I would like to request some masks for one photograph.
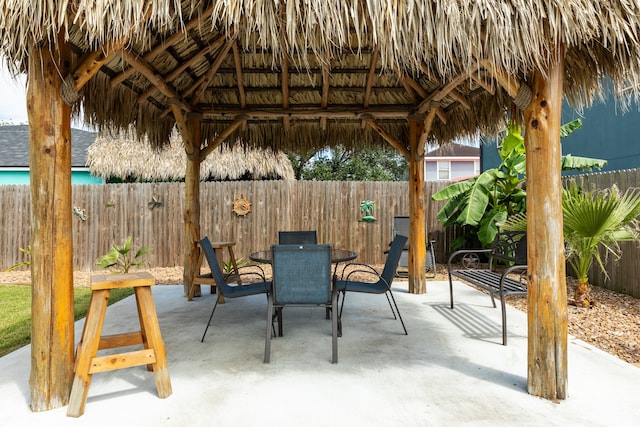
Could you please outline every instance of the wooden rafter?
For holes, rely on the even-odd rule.
[[[148,79],[161,93],[180,106],[184,110],[191,111],[191,109],[178,95],[155,71],[148,63],[141,58],[139,58],[125,49],[119,52],[119,53],[123,59],[129,63],[134,68]]]
[[[409,152],[405,146],[383,129],[371,118],[366,118],[362,120],[374,130],[384,139],[396,150],[406,159],[409,160]]]
[[[492,61],[488,60],[481,60],[480,65],[486,69],[507,92],[512,98],[515,98],[520,90],[521,82],[514,77],[510,76],[498,69]]]
[[[330,70],[329,59],[323,66],[322,77],[322,85],[321,108],[325,111],[328,105],[328,101],[330,86]],[[326,130],[327,120],[327,116],[322,116],[320,119],[320,125],[322,130]]]
[[[495,93],[495,87],[491,82],[487,81],[484,77],[480,75],[480,71],[478,70],[470,74],[470,76],[475,82],[489,93],[489,94],[494,95]]]
[[[108,61],[115,51],[123,48],[125,41],[121,41],[98,49],[85,56],[80,63],[72,73],[72,77],[75,83],[75,89],[78,91],[96,74],[104,63]]]
[[[421,102],[416,110],[417,114],[424,114],[431,108],[434,102],[440,103],[439,102],[454,91],[456,87],[460,85],[465,79],[469,77],[470,72],[463,72],[454,78],[445,85],[427,97]],[[466,105],[466,108],[470,108],[470,103],[463,97],[459,97],[464,101],[460,103],[460,99],[455,99],[462,105]]]
[[[181,75],[185,70],[208,54],[215,51],[223,44],[225,40],[224,36],[221,36],[211,44],[205,48],[197,52],[190,58],[181,62],[179,66],[163,77],[167,83],[171,82]],[[139,97],[139,101],[144,101],[156,91],[155,87],[150,87]]]
[[[399,77],[401,82],[413,104],[416,104],[417,102],[416,94],[414,89],[413,88],[409,83],[405,75],[400,70],[396,70],[396,72]]]
[[[218,55],[209,69],[205,74],[203,79],[200,79],[197,84],[193,86],[186,92],[193,93],[190,100],[192,105],[196,104],[204,93],[207,87],[216,74],[222,62],[226,59],[231,48],[235,43],[235,37],[234,37],[227,40],[226,44],[219,51]],[[185,97],[189,95],[185,93]]]
[[[213,10],[213,5],[211,5],[198,16],[188,22],[184,27],[184,31],[178,31],[146,53],[142,58],[144,61],[149,62],[156,58],[161,53],[165,51],[169,47],[180,41],[185,39],[187,33],[198,25],[200,24],[201,17],[210,15]],[[111,86],[114,87],[122,82],[137,70],[131,67],[124,70],[120,73],[111,78]]]
[[[281,82],[282,104],[283,108],[288,109],[289,107],[289,87],[290,83],[289,78],[289,65],[290,61],[286,36],[286,10],[282,9],[282,18],[285,23],[282,27],[279,35],[282,46],[281,77]],[[282,118],[284,128],[285,132],[289,131],[291,124],[289,116]]]
[[[200,156],[202,162],[210,153],[227,139],[231,134],[236,129],[244,123],[249,117],[244,115],[240,115],[221,133],[203,149]]]
[[[243,74],[242,67],[241,58],[237,42],[237,40],[232,46],[236,76],[238,95],[239,103],[241,108],[246,108],[246,94],[244,85],[243,80]]]
[[[379,48],[377,44],[376,44],[371,58],[370,65],[365,88],[365,95],[363,105],[364,108],[368,108],[369,106],[373,85],[375,77],[375,68],[377,64],[379,57]],[[365,121],[362,121],[361,126],[363,129],[366,125]]]

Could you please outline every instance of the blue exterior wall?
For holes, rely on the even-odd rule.
[[[18,171],[14,170],[10,171],[0,171],[0,185],[30,185],[30,176],[29,171]],[[72,185],[79,184],[103,184],[104,180],[99,177],[93,176],[87,171],[72,171],[71,180]]]
[[[582,127],[561,140],[563,156],[569,154],[576,156],[596,158],[607,160],[607,165],[599,171],[609,171],[640,168],[640,112],[637,105],[633,104],[630,111],[623,113],[616,110],[615,102],[609,102],[595,104],[589,109],[580,114],[567,104],[563,105],[562,124],[582,117]],[[496,167],[500,164],[500,159],[497,153],[496,141],[490,141],[481,144],[481,171]],[[563,172],[564,175],[572,172]]]

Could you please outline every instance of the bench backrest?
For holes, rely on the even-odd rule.
[[[494,259],[489,261],[491,262],[496,259],[517,265],[527,265],[527,248],[526,231],[502,231],[497,234],[492,245],[492,250],[491,257]]]

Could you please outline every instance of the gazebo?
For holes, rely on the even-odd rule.
[[[130,177],[144,181],[176,181],[185,179],[186,156],[182,140],[176,129],[170,136],[169,143],[161,148],[154,148],[146,138],[137,139],[133,130],[100,133],[88,149],[87,164],[91,174],[107,179],[112,177],[123,179]],[[295,174],[290,161],[285,153],[263,148],[250,148],[243,146],[242,141],[237,141],[233,144],[225,143],[211,153],[201,164],[199,181],[223,181],[247,179],[254,180],[295,180]]]
[[[134,127],[138,138],[146,135],[153,146],[165,144],[174,125],[180,130],[186,152],[184,280],[187,288],[193,279],[198,252],[195,243],[200,237],[198,195],[201,164],[223,141],[241,136],[248,146],[306,150],[327,145],[366,146],[390,144],[409,161],[410,224],[409,289],[416,294],[426,292],[423,183],[425,142],[443,144],[464,136],[497,133],[509,117],[525,124],[528,175],[529,339],[528,392],[550,399],[565,399],[567,392],[567,312],[562,230],[559,131],[563,96],[576,105],[589,105],[610,83],[623,103],[638,94],[640,71],[640,2],[628,0],[502,1],[409,0],[329,1],[307,0],[257,1],[224,0],[68,1],[2,0],[0,23],[1,50],[11,71],[28,73],[27,99],[30,129],[33,309],[31,393],[33,410],[44,410],[67,403],[73,371],[73,339],[70,153],[70,116],[83,114],[86,122],[100,129]]]

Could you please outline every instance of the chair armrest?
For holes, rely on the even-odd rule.
[[[367,274],[374,275],[379,279],[381,278],[380,273],[371,266],[367,264],[361,263],[350,263],[345,265],[342,271],[341,280],[348,280],[351,275],[355,273],[363,273]],[[346,277],[346,279],[344,275],[345,271],[349,267],[356,267],[356,269],[349,272]]]
[[[251,275],[253,275],[257,276],[261,278],[263,282],[266,281],[266,276],[263,268],[260,266],[256,264],[249,264],[251,265],[241,266],[243,267],[238,267],[237,271],[240,276]],[[253,271],[249,271],[243,272],[240,270],[247,269],[249,268],[256,268],[260,270],[259,272]]]

